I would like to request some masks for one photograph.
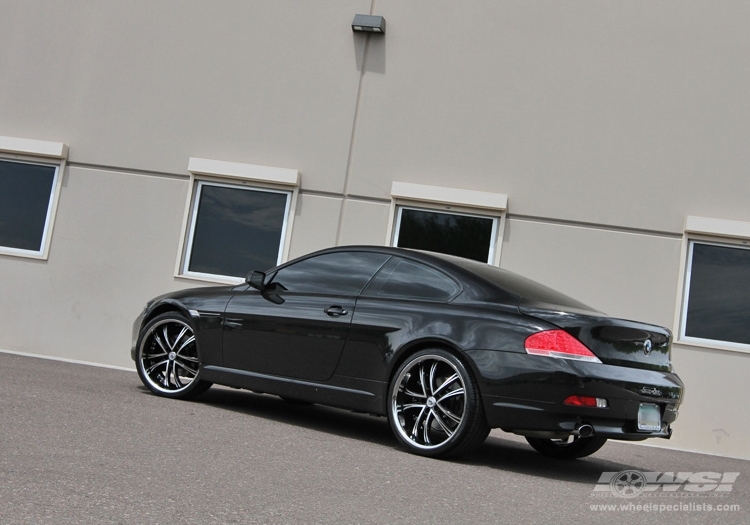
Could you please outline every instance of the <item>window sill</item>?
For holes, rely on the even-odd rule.
[[[750,354],[750,345],[718,341],[714,340],[694,338],[681,338],[673,341],[673,345],[685,346],[695,348],[699,348],[709,350],[717,350],[735,353],[746,354]]]
[[[198,282],[216,285],[226,285],[235,286],[244,283],[244,279],[240,278],[220,276],[216,275],[192,273],[188,274],[182,273],[184,274],[176,274],[173,276],[177,279],[193,282]]]

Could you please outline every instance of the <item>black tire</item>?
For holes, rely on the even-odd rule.
[[[567,440],[557,440],[540,438],[526,437],[527,442],[536,450],[540,453],[546,456],[561,459],[574,459],[588,456],[599,450],[606,443],[607,438],[597,436],[581,437],[572,436]]]
[[[211,387],[211,383],[201,380],[201,364],[199,350],[191,323],[186,317],[176,312],[170,312],[159,315],[145,324],[140,333],[136,348],[136,365],[139,376],[144,385],[153,393],[160,396],[179,399],[191,399],[203,393]]]
[[[397,369],[389,386],[389,396],[387,402],[388,420],[397,439],[409,452],[428,457],[455,457],[471,453],[484,442],[490,430],[485,417],[479,391],[470,372],[459,359],[449,352],[441,349],[430,349],[417,352],[406,359]]]

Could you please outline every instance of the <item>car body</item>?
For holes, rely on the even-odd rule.
[[[642,440],[653,437],[668,438],[684,393],[683,383],[671,368],[671,331],[659,326],[609,317],[560,293],[498,267],[452,256],[387,247],[356,246],[332,248],[310,254],[265,272],[253,272],[242,285],[190,289],[167,294],[150,301],[134,323],[132,355],[143,383],[155,394],[179,398],[196,397],[214,383],[388,417],[396,438],[411,452],[432,457],[462,455],[479,447],[492,427],[522,435],[541,453],[570,459],[594,453],[607,439]]]

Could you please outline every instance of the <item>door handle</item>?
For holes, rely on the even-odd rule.
[[[344,316],[348,314],[348,311],[340,306],[332,306],[330,307],[325,309],[324,312],[328,315],[332,317],[337,317]]]

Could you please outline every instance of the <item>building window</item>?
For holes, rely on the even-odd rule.
[[[393,243],[396,246],[443,253],[454,255],[483,262],[492,262],[497,228],[497,219],[493,217],[470,215],[425,209],[399,207]]]
[[[263,190],[238,186],[211,183],[200,181],[197,186],[186,259],[185,273],[235,277],[245,277],[249,271],[270,269],[281,262],[283,242],[290,199],[290,192]]]
[[[286,256],[299,177],[298,172],[294,170],[191,158],[189,164],[193,191],[186,208],[184,243],[178,275],[210,281],[235,282],[255,270],[265,271],[281,263]]]
[[[394,182],[391,189],[392,205],[392,223],[389,229],[389,243],[395,246],[449,254],[496,265],[499,263],[505,212],[507,207],[507,196],[503,194],[398,182]]]
[[[65,144],[9,137],[0,137],[0,183],[0,254],[45,259],[48,254],[51,234],[60,187],[61,173],[67,151]],[[37,161],[37,158],[51,158],[55,158],[54,162]]]
[[[684,271],[681,286],[681,306],[678,311],[677,319],[678,343],[743,352],[750,352],[750,234],[750,222],[737,221],[693,216],[687,216],[683,248]]]
[[[706,340],[745,345],[750,345],[750,248],[745,246],[694,241],[690,240],[689,244],[685,290],[684,308],[681,331],[684,338]]]

